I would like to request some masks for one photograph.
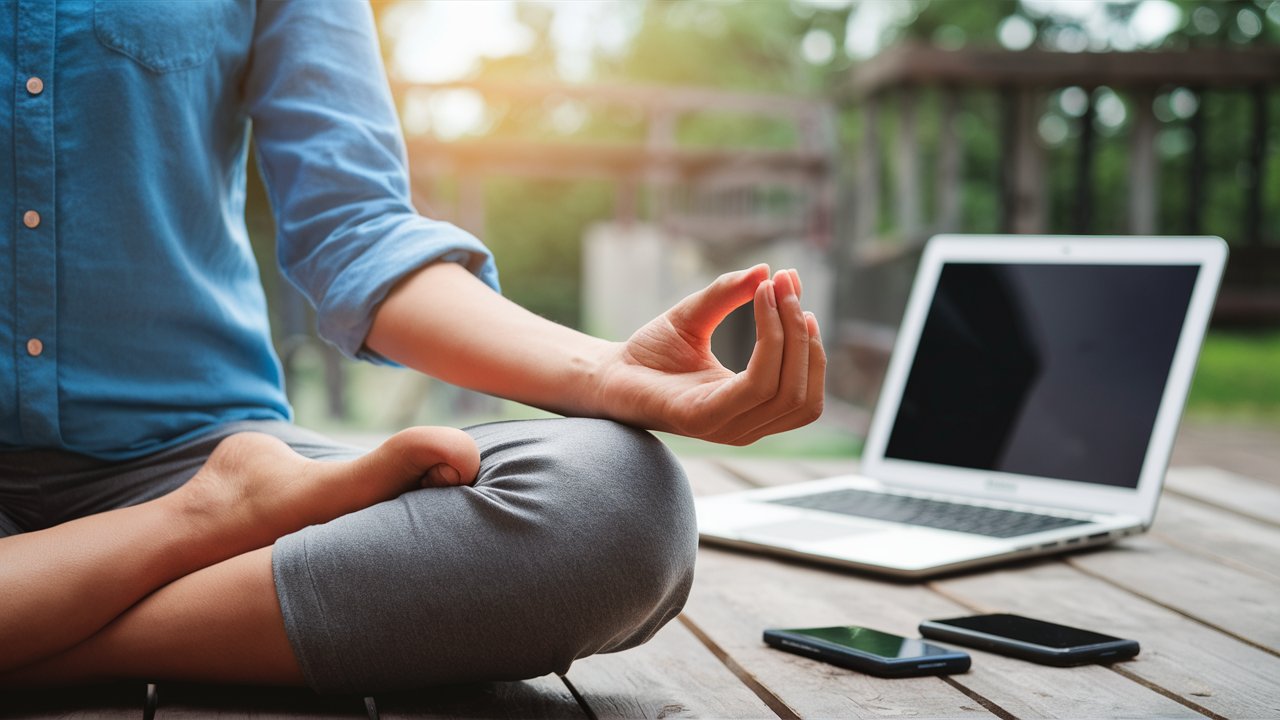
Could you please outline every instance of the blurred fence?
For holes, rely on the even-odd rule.
[[[822,313],[832,355],[831,389],[844,398],[869,404],[877,391],[921,248],[928,236],[940,232],[1164,234],[1221,234],[1233,248],[1215,323],[1273,324],[1280,320],[1280,237],[1267,217],[1269,164],[1280,49],[1073,53],[1040,51],[944,50],[905,43],[857,66],[830,98],[810,98],[701,89],[481,81],[392,85],[400,103],[421,103],[438,93],[471,92],[500,112],[572,102],[602,117],[619,108],[640,122],[631,142],[553,139],[508,133],[446,141],[424,133],[408,137],[415,201],[422,211],[485,236],[485,179],[502,176],[597,180],[613,184],[612,224],[583,232],[604,260],[585,270],[598,275],[582,302],[591,307],[622,306],[623,321],[588,328],[633,325],[631,315],[663,307],[708,275],[761,260],[813,268],[808,274],[830,278],[805,291],[809,305]],[[707,114],[765,118],[786,127],[787,147],[720,144],[691,146],[679,140],[681,123]],[[1238,157],[1214,157],[1209,140],[1226,132],[1209,121],[1224,97],[1247,107]],[[731,367],[744,362],[753,338],[749,312],[730,319],[715,348]],[[696,270],[685,283],[647,283],[646,279],[674,276],[675,248],[694,248]],[[326,373],[332,414],[342,413],[343,370],[329,352]],[[1228,196],[1242,209],[1231,227],[1207,223],[1208,208]],[[1162,159],[1161,141],[1174,130],[1190,141],[1176,163]],[[1226,187],[1211,187],[1209,166],[1228,162],[1239,168]],[[1103,138],[1098,131],[1117,101],[1125,109]],[[610,303],[591,296],[591,292],[628,292],[628,303]],[[1047,112],[1074,103],[1070,113]],[[630,243],[648,250],[618,250]],[[1161,197],[1174,187],[1181,197]]]

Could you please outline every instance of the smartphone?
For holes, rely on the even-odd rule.
[[[971,661],[967,653],[945,648],[916,639],[907,638],[867,628],[852,626],[839,626],[803,629],[766,629],[763,636],[764,642],[775,648],[881,677],[902,677],[959,673],[969,669]]]
[[[921,622],[919,632],[925,637],[959,644],[1048,665],[1065,666],[1093,663],[1106,663],[1132,658],[1140,652],[1139,642],[1011,614],[991,614]]]

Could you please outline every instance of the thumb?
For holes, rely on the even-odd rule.
[[[729,313],[752,299],[759,284],[769,278],[770,270],[768,264],[760,264],[751,268],[722,275],[705,288],[686,297],[668,312],[668,316],[675,327],[700,339],[709,339],[714,331]]]

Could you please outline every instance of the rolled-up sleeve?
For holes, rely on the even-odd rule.
[[[267,0],[259,3],[253,51],[244,86],[259,160],[276,218],[279,262],[286,277],[307,296],[317,311],[320,334],[346,354],[382,363],[386,360],[363,346],[378,305],[398,281],[433,260],[459,262],[497,291],[497,271],[492,256],[479,240],[454,225],[422,217],[411,206],[406,151],[380,57],[372,13],[367,2],[323,2]]]

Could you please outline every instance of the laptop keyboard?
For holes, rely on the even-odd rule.
[[[823,493],[771,500],[771,503],[816,510],[999,538],[1008,538],[1087,523],[1083,520],[963,504],[914,497],[851,489],[842,489]]]

